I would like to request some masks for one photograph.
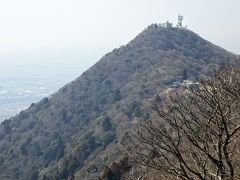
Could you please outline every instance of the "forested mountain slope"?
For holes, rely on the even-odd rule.
[[[33,179],[95,179],[105,164],[110,164],[123,156],[121,145],[122,138],[127,131],[144,118],[148,118],[151,113],[150,107],[156,96],[164,91],[166,87],[172,83],[186,78],[196,80],[214,66],[232,59],[234,55],[207,41],[189,30],[177,28],[164,28],[153,24],[147,28],[134,39],[126,45],[114,50],[103,57],[92,67],[75,80],[67,85],[51,96],[31,105],[27,110],[12,118],[3,122],[0,127],[0,179],[18,179],[22,180]]]

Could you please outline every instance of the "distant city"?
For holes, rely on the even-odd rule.
[[[13,116],[17,114],[22,110],[26,109],[31,103],[35,103],[42,99],[42,98],[46,97],[55,92],[64,85],[72,80],[77,77],[70,77],[60,78],[52,77],[47,79],[42,77],[22,78],[24,77],[14,78],[0,77],[0,122]]]

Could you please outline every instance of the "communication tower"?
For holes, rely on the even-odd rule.
[[[182,27],[183,17],[182,15],[178,15],[178,22],[177,26],[180,27]]]

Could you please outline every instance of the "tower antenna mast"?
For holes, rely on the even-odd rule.
[[[177,26],[181,28],[182,28],[183,16],[182,15],[178,15],[178,22]]]

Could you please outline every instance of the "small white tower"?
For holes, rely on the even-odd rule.
[[[177,26],[180,27],[182,27],[183,16],[182,15],[178,15],[178,22]]]

